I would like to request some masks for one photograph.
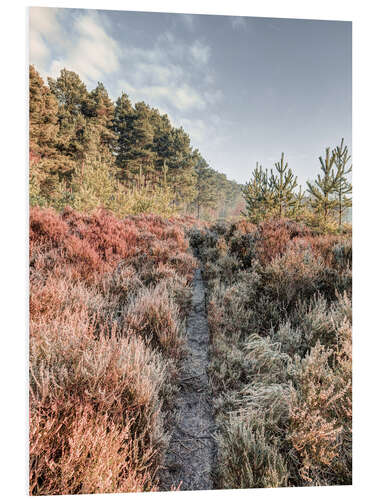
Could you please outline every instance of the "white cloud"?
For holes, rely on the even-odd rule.
[[[181,119],[181,123],[184,129],[187,131],[191,138],[193,143],[203,143],[207,136],[208,132],[207,126],[204,121],[200,119],[196,119],[196,120],[184,118],[185,119]]]
[[[227,133],[234,125],[214,114],[205,115],[204,119],[200,119],[182,118],[177,121],[177,125],[182,125],[191,138],[194,145],[200,146],[209,144],[211,148],[219,147],[224,144],[226,140],[231,136]]]
[[[119,67],[119,48],[116,42],[108,35],[100,24],[97,15],[89,13],[79,17],[74,24],[73,31],[76,35],[75,39],[63,60],[56,60],[52,62],[51,67],[62,66],[77,72],[85,81],[96,81],[102,78],[106,74],[116,71]]]
[[[181,80],[183,77],[183,70],[180,66],[173,64],[163,65],[159,64],[139,62],[136,66],[135,70],[132,75],[132,77],[136,83],[142,84],[146,81],[153,85],[167,85],[170,81]]]
[[[50,53],[48,46],[47,46],[38,32],[34,30],[30,30],[30,58],[34,63],[38,65],[43,64],[48,57]]]
[[[204,96],[207,102],[213,105],[220,101],[223,97],[223,92],[219,89],[211,89],[208,91],[204,92]]]
[[[108,35],[102,26],[98,15],[93,12],[86,13],[77,17],[72,26],[71,33],[66,33],[63,26],[59,19],[59,9],[33,8],[30,12],[30,61],[36,64],[41,73],[56,77],[63,68],[77,72],[86,83],[97,81],[107,74],[114,72],[119,68],[119,48],[115,40]],[[52,59],[50,46],[53,46],[54,52],[61,55]]]
[[[208,86],[213,85],[215,81],[214,75],[210,72],[208,68],[207,68],[203,78],[203,82]]]
[[[205,102],[198,92],[185,83],[182,87],[177,88],[173,100],[176,107],[181,110],[191,109],[192,107],[200,109],[204,109],[206,106]]]
[[[59,12],[57,8],[30,7],[29,12],[30,26],[31,30],[35,30],[42,34],[50,40],[52,36],[54,39],[60,37],[60,26],[58,20],[58,16]]]
[[[244,17],[239,17],[235,16],[237,17],[230,17],[231,23],[234,30],[246,29],[247,26],[246,21]]]
[[[188,14],[181,14],[181,15],[177,17],[180,19],[190,32],[194,30],[194,15]]]
[[[58,10],[53,8],[49,8],[31,7],[29,10],[29,17],[30,29],[29,33],[30,49],[30,62],[34,64],[43,71],[51,53],[49,46],[50,43],[57,43],[61,42],[61,31],[58,19]]]
[[[206,109],[215,104],[221,99],[223,93],[215,87],[214,74],[209,66],[211,48],[201,40],[197,39],[190,43],[183,41],[170,31],[163,32],[154,42],[150,48],[136,46],[122,40],[121,45],[111,36],[111,26],[107,18],[95,11],[86,11],[72,15],[72,11],[67,9],[33,8],[30,12],[30,58],[42,75],[56,78],[63,68],[76,72],[88,86],[92,86],[99,80],[106,81],[109,76],[117,81],[117,95],[123,90],[128,93],[133,101],[143,100],[150,105],[185,115],[189,112]],[[195,19],[190,15],[181,15],[181,22],[192,28]]]
[[[130,81],[121,80],[119,83],[122,91],[126,92],[134,101],[144,101],[159,108],[163,108],[171,106],[180,112],[184,112],[193,109],[197,109],[201,110],[206,107],[206,103],[197,91],[187,84],[177,85],[170,85],[166,86],[160,85],[139,86],[135,87]]]
[[[153,106],[164,109],[174,110],[185,114],[189,111],[202,110],[221,99],[221,92],[214,87],[214,77],[207,66],[211,52],[211,48],[198,39],[192,44],[180,42],[171,32],[165,32],[156,39],[154,46],[150,50],[126,45],[122,47],[121,56],[122,65],[127,68],[126,81],[120,80],[118,92],[124,91],[129,94],[132,100],[143,100]],[[210,71],[210,78],[206,77]]]
[[[211,51],[210,47],[203,44],[199,41],[195,41],[193,45],[191,46],[190,51],[193,58],[196,62],[201,64],[205,64],[208,62],[211,52]]]

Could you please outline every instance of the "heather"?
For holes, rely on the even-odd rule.
[[[190,231],[190,240],[204,263],[204,273],[208,289],[207,310],[212,345],[210,371],[218,431],[219,453],[215,485],[220,488],[240,488],[351,484],[351,419],[352,415],[351,396],[351,265],[352,251],[350,235],[318,232],[299,222],[286,219],[269,219],[256,224],[244,221],[232,224],[220,222],[207,229]]]
[[[158,473],[169,438],[169,418],[176,389],[175,379],[184,346],[186,312],[189,308],[190,296],[189,285],[197,262],[189,252],[185,232],[193,224],[190,218],[163,219],[154,215],[130,216],[121,220],[102,210],[86,215],[67,208],[60,214],[52,209],[30,208],[30,494],[35,495],[138,491],[152,491],[158,488]]]

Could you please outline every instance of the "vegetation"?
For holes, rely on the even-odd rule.
[[[52,209],[32,208],[30,214],[30,493],[36,495],[157,490],[157,474],[168,439],[168,417],[176,387],[178,361],[183,351],[185,317],[189,308],[190,292],[189,284],[196,264],[195,259],[187,252],[188,244],[183,231],[192,225],[192,219],[164,219],[154,216],[129,217],[121,221],[102,210],[86,215],[68,209],[59,214]]]
[[[344,143],[344,139],[342,139],[341,144],[334,149],[334,159],[337,170],[336,174],[337,184],[335,192],[337,196],[337,207],[339,228],[341,229],[346,210],[352,206],[352,201],[350,197],[352,190],[352,185],[347,176],[352,173],[352,165],[348,165],[351,157],[348,152],[348,147]]]
[[[250,180],[242,189],[247,211],[243,215],[251,222],[256,224],[262,221],[285,217],[295,221],[302,221],[310,227],[322,232],[341,232],[346,229],[343,223],[348,208],[352,206],[351,194],[352,186],[348,177],[353,167],[348,165],[350,158],[347,147],[342,139],[340,144],[331,153],[330,148],[326,148],[325,159],[319,157],[321,172],[314,182],[307,181],[307,196],[302,191],[301,185],[297,191],[298,184],[297,178],[289,167],[282,152],[280,161],[275,163],[275,173],[272,168],[270,174],[257,163]]]
[[[346,235],[313,234],[306,225],[283,219],[255,224],[242,221],[234,224],[220,223],[206,229],[190,231],[190,240],[204,262],[204,273],[208,286],[208,316],[212,346],[210,371],[214,392],[216,416],[219,427],[218,438],[219,450],[216,486],[220,488],[247,488],[316,485],[351,484],[351,239]]]
[[[167,115],[161,115],[157,109],[151,108],[142,101],[133,105],[125,92],[113,104],[103,84],[99,82],[96,88],[89,92],[76,73],[63,69],[56,80],[49,78],[47,87],[34,67],[30,66],[29,120],[30,126],[30,202],[32,206],[51,206],[59,210],[69,206],[78,210],[89,211],[99,207],[105,208],[120,216],[131,214],[152,213],[168,216],[172,214],[195,215],[199,218],[229,217],[239,213],[241,204],[241,186],[212,169],[202,157],[197,149],[193,149],[188,134],[181,128],[173,128]]]

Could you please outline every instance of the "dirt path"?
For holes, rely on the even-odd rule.
[[[161,490],[168,491],[180,485],[180,490],[208,490],[213,488],[212,472],[216,453],[215,441],[212,435],[215,429],[212,406],[212,398],[207,373],[209,341],[209,335],[205,304],[205,292],[201,271],[199,268],[195,273],[193,284],[192,308],[187,323],[187,356],[183,361],[180,376],[180,391],[176,400],[176,408],[174,422],[174,429],[166,456],[165,465],[161,475]]]

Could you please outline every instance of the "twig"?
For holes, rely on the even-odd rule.
[[[204,373],[202,373],[198,375],[189,376],[191,377],[186,377],[182,379],[181,378],[179,382],[182,382],[196,378],[198,378],[204,375]]]

